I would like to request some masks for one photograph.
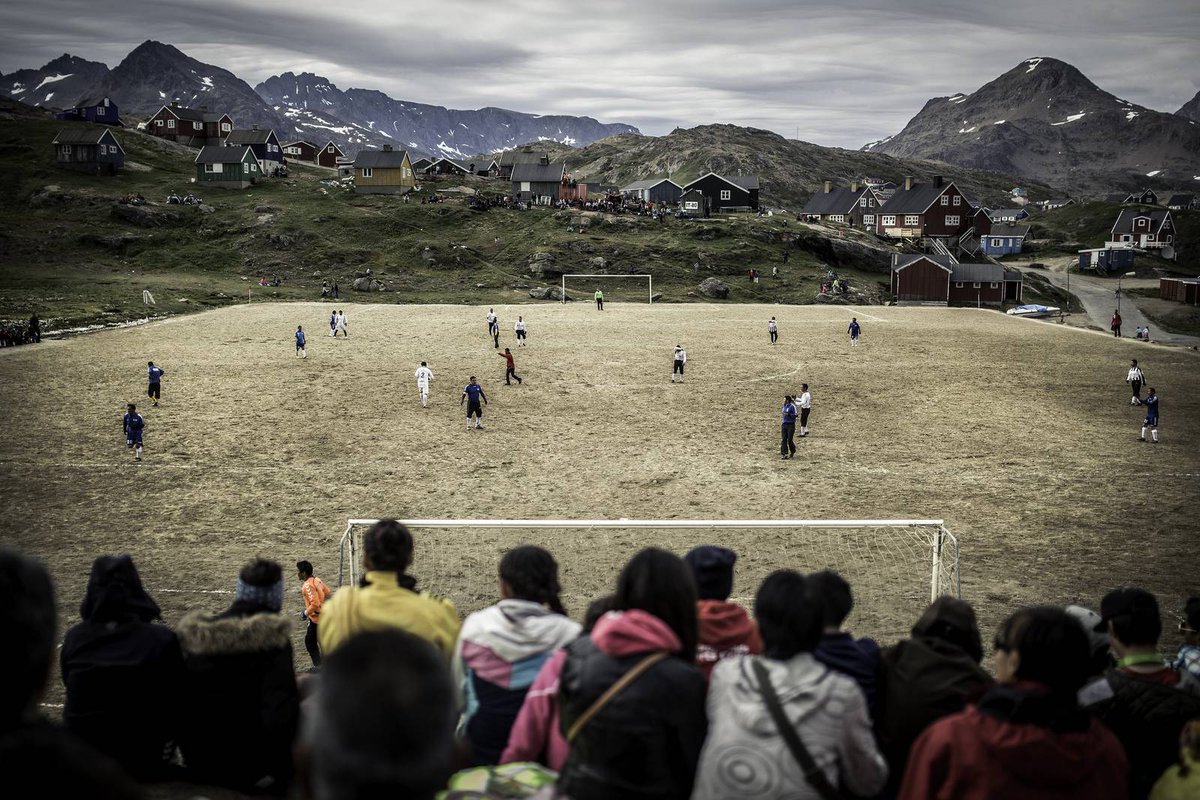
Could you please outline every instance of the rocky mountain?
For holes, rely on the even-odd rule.
[[[572,178],[621,185],[640,179],[667,176],[682,185],[710,171],[725,175],[758,175],[761,186],[760,196],[765,204],[796,210],[828,179],[841,186],[868,176],[901,183],[908,174],[927,181],[937,174],[955,182],[973,201],[994,204],[1005,198],[1014,184],[1014,176],[982,172],[952,165],[823,146],[785,138],[773,132],[730,125],[708,125],[687,129],[677,129],[665,136],[617,135],[575,150],[555,145],[546,146],[552,158],[565,159]],[[1045,198],[1057,191],[1034,180],[1025,184],[1035,198]]]
[[[150,115],[173,101],[188,107],[204,107],[229,113],[240,128],[256,124],[281,131],[287,124],[284,119],[274,112],[248,84],[229,71],[191,58],[173,46],[147,40],[129,53],[122,62],[105,77],[97,90],[114,98],[123,114]]]
[[[1181,107],[1176,113],[1189,119],[1195,121],[1200,122],[1200,91],[1195,96]]]
[[[255,87],[258,94],[291,123],[298,134],[314,139],[331,136],[355,150],[363,146],[392,143],[421,153],[454,157],[499,151],[532,141],[548,141],[579,146],[613,134],[639,132],[631,125],[601,123],[589,117],[536,115],[492,107],[475,110],[458,110],[394,99],[379,91],[353,88],[343,91],[326,78],[309,73],[296,74],[289,72],[268,79]]]
[[[14,99],[29,105],[60,109],[72,106],[74,102],[94,92],[109,73],[109,68],[102,63],[64,54],[39,69],[22,69],[6,75],[0,75],[0,89]]]
[[[978,169],[1003,172],[1038,180],[1084,194],[1096,194],[1144,185],[1184,185],[1200,174],[1200,125],[1176,115],[1149,110],[1101,90],[1072,65],[1052,58],[1031,58],[972,93],[934,98],[896,135],[864,147],[868,152],[935,160]]]

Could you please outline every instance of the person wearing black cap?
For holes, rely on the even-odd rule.
[[[716,545],[701,545],[688,552],[683,559],[692,571],[697,588],[697,611],[699,630],[699,645],[697,651],[697,664],[707,680],[717,662],[733,656],[762,653],[762,645],[757,626],[743,607],[728,601],[733,585],[733,569],[737,556],[733,550]]]
[[[1154,595],[1144,589],[1130,587],[1110,591],[1101,601],[1101,619],[1095,630],[1108,632],[1111,650],[1117,659],[1116,667],[1108,670],[1102,680],[1089,684],[1080,692],[1080,700],[1117,735],[1125,749],[1130,765],[1130,796],[1136,800],[1148,797],[1154,782],[1175,759],[1181,730],[1189,720],[1200,716],[1200,681],[1188,672],[1182,673],[1166,665],[1156,650],[1162,629],[1158,603]]]

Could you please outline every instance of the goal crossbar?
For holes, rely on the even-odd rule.
[[[562,301],[563,305],[567,302],[566,287],[567,278],[627,279],[640,279],[644,278],[648,280],[648,301],[651,305],[653,301],[652,275],[648,274],[616,275],[606,274],[563,274],[561,286]]]
[[[948,544],[952,547],[953,566],[957,566],[958,543],[956,538],[945,526],[943,519],[844,520],[783,519],[779,520],[745,519],[722,520],[718,519],[589,519],[443,519],[398,520],[408,528],[470,528],[612,529],[655,528],[670,529],[737,528],[796,528],[825,529],[882,527],[911,528],[915,527],[936,529],[937,533],[931,552],[930,601],[936,600],[941,592],[939,577],[944,550]],[[342,585],[346,556],[350,557],[350,581],[357,580],[358,557],[352,532],[354,528],[374,525],[379,519],[349,519],[339,542],[338,584]],[[961,597],[961,577],[955,567],[953,594]]]

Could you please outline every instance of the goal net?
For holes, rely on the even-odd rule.
[[[631,556],[646,546],[659,546],[681,555],[700,544],[721,544],[738,552],[732,600],[750,608],[757,588],[769,573],[779,569],[793,569],[805,573],[831,568],[851,584],[855,603],[848,625],[855,631],[878,638],[905,638],[927,604],[940,595],[961,596],[958,540],[939,520],[516,520],[420,519],[403,521],[415,539],[414,563],[410,569],[421,590],[451,599],[463,615],[492,604],[498,599],[497,572],[500,557],[519,544],[537,544],[552,552],[559,565],[564,605],[578,619],[592,600],[613,591],[618,573]],[[376,520],[350,519],[339,540],[338,584],[357,583],[362,575],[362,536]]]
[[[653,302],[652,275],[646,274],[614,275],[608,274],[563,274],[561,290],[563,304],[567,301],[568,281],[574,286],[577,293],[576,299],[592,302],[596,289],[603,292],[605,302]]]

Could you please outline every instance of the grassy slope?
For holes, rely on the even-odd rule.
[[[1031,238],[1046,240],[1044,248],[1047,254],[1074,255],[1078,249],[1101,247],[1107,240],[1113,224],[1124,207],[1120,203],[1090,202],[1071,205],[1032,216]],[[1139,256],[1137,260],[1137,269],[1150,275],[1155,268],[1193,276],[1200,267],[1200,214],[1196,211],[1171,211],[1177,230],[1177,258],[1174,264],[1156,258]]]

